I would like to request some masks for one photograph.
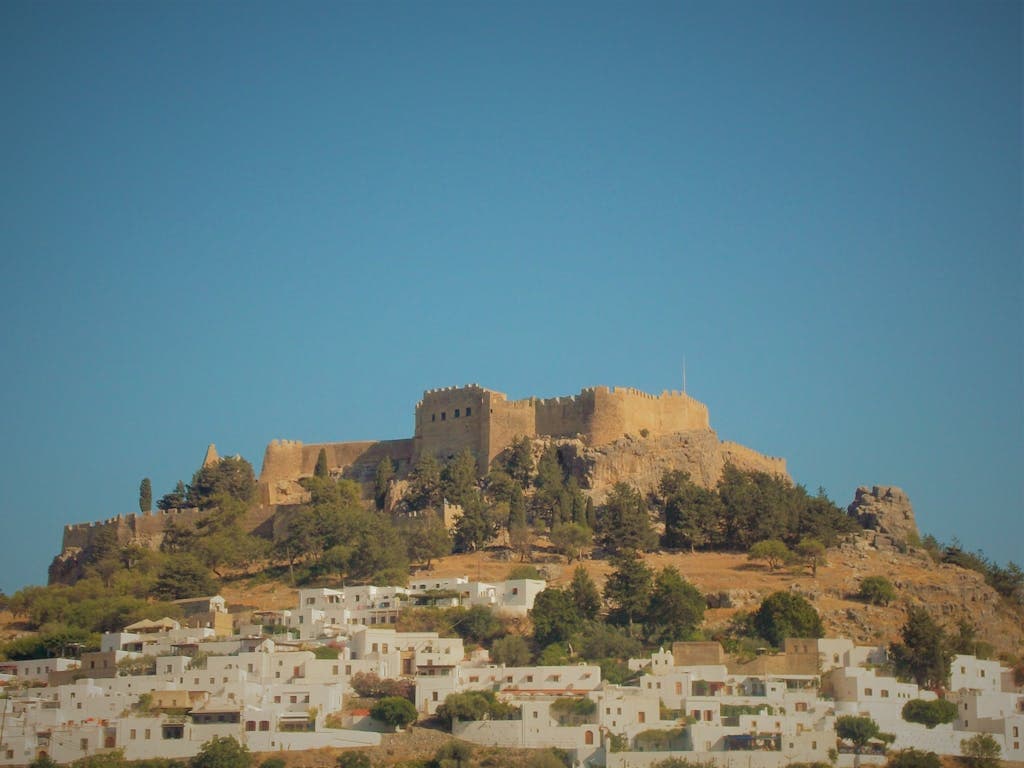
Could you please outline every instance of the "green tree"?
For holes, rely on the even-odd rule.
[[[569,522],[557,524],[552,528],[549,537],[553,546],[558,552],[566,557],[569,563],[580,558],[585,548],[591,543],[592,537],[591,531],[581,524]]]
[[[645,616],[651,596],[653,574],[643,561],[642,557],[636,551],[627,551],[611,560],[615,569],[609,576],[605,583],[604,597],[614,607],[608,618],[612,624],[622,624],[628,626],[631,634],[634,621]]]
[[[967,764],[972,768],[998,768],[1001,749],[999,743],[989,734],[985,733],[961,740],[961,751]]]
[[[748,560],[762,560],[767,563],[770,571],[774,571],[780,566],[789,562],[794,555],[783,542],[777,539],[772,539],[757,542],[749,549]]]
[[[609,554],[616,555],[626,550],[645,551],[653,548],[657,542],[657,536],[653,530],[645,501],[639,492],[629,484],[620,482],[615,484],[607,499],[598,512],[598,542]]]
[[[794,593],[780,591],[772,594],[763,600],[753,619],[754,627],[759,635],[776,647],[780,647],[787,637],[809,638],[819,638],[824,636],[824,628],[818,613],[807,599]]]
[[[389,457],[385,457],[380,460],[375,470],[374,485],[374,499],[377,509],[383,511],[385,506],[388,491],[391,483],[395,476],[395,469],[392,461]]]
[[[796,555],[803,564],[811,568],[812,577],[816,577],[818,567],[825,564],[826,547],[822,542],[814,538],[804,537],[797,544],[795,550]]]
[[[391,696],[380,699],[371,709],[370,716],[397,729],[402,728],[414,722],[417,718],[417,711],[414,704],[404,697]]]
[[[886,606],[896,598],[897,594],[894,587],[887,577],[878,575],[865,577],[860,583],[857,598],[873,605]]]
[[[585,620],[592,620],[596,618],[601,609],[601,596],[594,581],[582,566],[577,566],[573,574],[568,590],[578,614]]]
[[[157,502],[157,509],[166,511],[173,509],[182,509],[187,507],[187,490],[184,483],[179,480],[174,490],[161,497]]]
[[[491,657],[494,663],[512,667],[529,665],[531,655],[529,645],[523,637],[516,635],[508,635],[494,641],[491,650]]]
[[[505,471],[524,489],[528,487],[531,481],[534,470],[531,441],[528,437],[523,436],[513,440],[508,452],[508,457],[505,462]]]
[[[509,545],[512,551],[519,556],[520,562],[526,562],[531,559],[535,535],[531,527],[524,522],[510,525],[509,534]]]
[[[408,507],[413,511],[429,508],[438,508],[441,504],[442,499],[441,484],[441,467],[434,455],[426,451],[418,459],[409,477],[409,488],[405,498]]]
[[[702,622],[706,603],[704,596],[691,584],[684,579],[675,568],[670,566],[663,569],[656,577],[644,621],[646,634],[653,644],[664,644],[688,639]]]
[[[704,489],[692,482],[689,473],[679,470],[665,472],[659,484],[658,497],[665,519],[665,532],[662,538],[662,545],[668,548],[688,548],[692,551],[714,543],[718,537],[716,530],[723,511],[721,501],[717,493]]]
[[[441,472],[440,477],[441,490],[443,497],[464,508],[480,503],[480,498],[477,481],[478,464],[475,456],[469,448],[463,448],[453,459],[446,463]]]
[[[488,643],[504,634],[504,626],[496,614],[485,606],[472,606],[464,612],[454,625],[454,629],[463,639],[482,644]]]
[[[222,494],[245,503],[251,502],[255,494],[256,480],[252,465],[241,456],[223,458],[202,467],[195,473],[187,491],[187,500],[190,505],[202,509],[209,509],[216,505],[217,498]]]
[[[847,715],[838,717],[835,722],[836,735],[840,738],[851,742],[855,750],[855,755],[859,756],[867,745],[873,740],[879,740],[882,736],[880,729],[876,722],[871,717]]]
[[[569,592],[549,587],[538,594],[530,614],[534,627],[534,638],[538,645],[543,646],[568,640],[583,625]]]
[[[209,569],[193,555],[185,553],[167,555],[164,565],[158,572],[156,582],[153,588],[153,595],[159,599],[170,600],[207,596],[217,593],[217,585],[211,576]]]
[[[139,496],[139,506],[140,512],[148,512],[152,510],[152,487],[150,478],[144,477],[140,483]]]
[[[952,722],[957,718],[957,708],[954,702],[942,699],[928,701],[920,699],[914,699],[906,703],[903,708],[901,714],[905,721],[923,724],[930,729],[940,724]]]
[[[222,737],[214,737],[203,744],[199,752],[191,761],[191,768],[250,768],[252,761],[252,757],[247,747],[239,743],[234,737],[226,736]]]
[[[907,619],[901,630],[902,643],[891,645],[891,654],[897,675],[909,677],[915,680],[920,687],[930,687],[944,686],[948,682],[950,666],[953,655],[947,635],[924,608],[909,606],[907,613]]]
[[[29,768],[60,768],[59,764],[50,758],[48,754],[42,753],[36,759],[29,763]]]
[[[452,550],[452,539],[439,515],[434,510],[426,510],[417,517],[411,518],[400,529],[405,541],[409,560],[412,563],[422,564],[429,569],[433,560],[450,554]]]
[[[326,450],[325,448],[320,448],[314,470],[314,477],[325,479],[329,478],[329,474]]]

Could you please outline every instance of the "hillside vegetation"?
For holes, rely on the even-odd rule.
[[[372,489],[329,475],[324,461],[304,484],[311,496],[308,504],[280,508],[270,535],[258,536],[242,527],[256,488],[251,466],[241,458],[223,459],[201,468],[189,485],[181,484],[157,502],[161,509],[186,502],[209,512],[196,526],[169,526],[158,551],[100,536],[63,572],[67,583],[25,588],[4,600],[10,611],[0,652],[10,659],[64,653],[70,647],[95,647],[100,632],[118,629],[138,619],[179,615],[172,600],[220,592],[233,604],[257,608],[293,608],[297,586],[348,583],[405,584],[411,571],[496,580],[510,576],[542,575],[550,582],[528,622],[481,625],[465,636],[509,656],[553,662],[586,658],[614,664],[645,649],[683,639],[719,639],[737,653],[750,653],[762,645],[779,645],[785,632],[842,635],[864,644],[895,644],[912,609],[924,606],[942,629],[945,647],[1015,660],[1022,647],[1024,576],[1014,563],[1002,568],[981,555],[913,536],[898,541],[867,530],[820,491],[815,495],[781,477],[726,467],[716,488],[701,488],[684,471],[665,471],[656,491],[646,495],[620,481],[597,506],[568,470],[555,443],[523,438],[496,459],[487,477],[478,477],[475,457],[466,450],[443,464],[428,454],[401,480],[388,460],[381,461]],[[475,622],[422,611],[408,623],[445,632]],[[790,595],[791,610],[808,620],[776,622],[766,612],[775,593]],[[439,513],[443,500],[460,508],[456,523],[448,530]],[[143,500],[152,492],[144,481]]]

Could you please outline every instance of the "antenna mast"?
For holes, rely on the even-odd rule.
[[[682,369],[683,377],[683,392],[685,395],[687,390],[686,371],[686,360],[684,354],[683,359],[683,365]]]

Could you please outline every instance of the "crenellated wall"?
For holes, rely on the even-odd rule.
[[[325,452],[329,471],[332,475],[346,477],[363,483],[373,479],[377,466],[384,457],[390,458],[399,472],[403,473],[409,469],[413,458],[413,439],[396,440],[305,444],[300,441],[276,440],[267,445],[259,481],[262,500],[264,504],[292,503],[293,499],[282,498],[278,486],[305,477],[312,477],[321,449]]]
[[[655,436],[685,431],[710,429],[707,407],[685,393],[668,391],[656,396],[635,389],[599,387],[585,389],[573,396],[546,399],[530,398],[511,402],[505,394],[474,385],[428,390],[416,407],[415,456],[428,452],[447,458],[468,447],[478,458],[482,470],[518,436],[571,438],[580,437],[593,446],[605,445],[630,434],[644,433]]]
[[[65,525],[63,533],[63,551],[71,548],[86,549],[94,543],[101,532],[113,529],[118,545],[138,543],[148,546],[159,546],[167,526],[171,521],[183,526],[191,526],[209,514],[196,508],[174,509],[120,515],[100,521]]]

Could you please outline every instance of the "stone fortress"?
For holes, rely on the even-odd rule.
[[[310,497],[298,480],[312,476],[321,450],[325,451],[330,475],[370,483],[382,458],[390,458],[400,479],[406,476],[420,456],[431,453],[443,461],[468,448],[477,458],[480,473],[485,474],[494,459],[519,436],[556,443],[562,463],[579,480],[581,487],[599,503],[613,483],[625,479],[644,493],[655,489],[665,470],[687,470],[696,482],[709,488],[716,484],[726,464],[788,477],[785,460],[767,456],[735,443],[720,441],[710,425],[707,407],[684,392],[666,391],[656,396],[631,388],[591,387],[573,396],[511,400],[503,393],[474,384],[427,390],[415,407],[415,430],[411,439],[310,444],[288,440],[275,440],[267,446],[258,482],[259,498],[244,520],[246,529],[269,531],[278,507],[304,503]],[[188,528],[208,514],[195,508],[128,514],[96,522],[64,526],[62,552],[51,567],[51,582],[75,568],[75,555],[89,548],[102,535],[112,530],[118,543],[158,548],[171,521]],[[203,463],[217,458],[211,446]]]
[[[598,386],[584,389],[576,396],[511,400],[503,393],[472,384],[465,386],[427,390],[416,406],[414,437],[402,440],[313,444],[276,440],[267,446],[259,481],[262,503],[272,506],[301,502],[306,494],[297,481],[312,475],[321,449],[325,452],[331,474],[370,482],[382,457],[393,460],[399,476],[404,476],[422,454],[432,454],[444,461],[467,448],[477,457],[480,473],[485,474],[492,461],[518,437],[549,438],[566,444],[563,458],[572,458],[573,472],[581,475],[582,486],[589,489],[587,462],[599,462],[598,474],[605,477],[608,461],[600,461],[597,454],[614,458],[625,444],[634,458],[647,450],[659,456],[657,465],[673,465],[674,444],[685,443],[689,450],[679,455],[681,465],[665,468],[686,468],[695,463],[703,465],[691,472],[697,482],[713,486],[726,462],[743,468],[788,476],[784,459],[766,456],[737,444],[719,441],[711,428],[707,407],[684,392],[666,391],[657,396],[632,388]]]

